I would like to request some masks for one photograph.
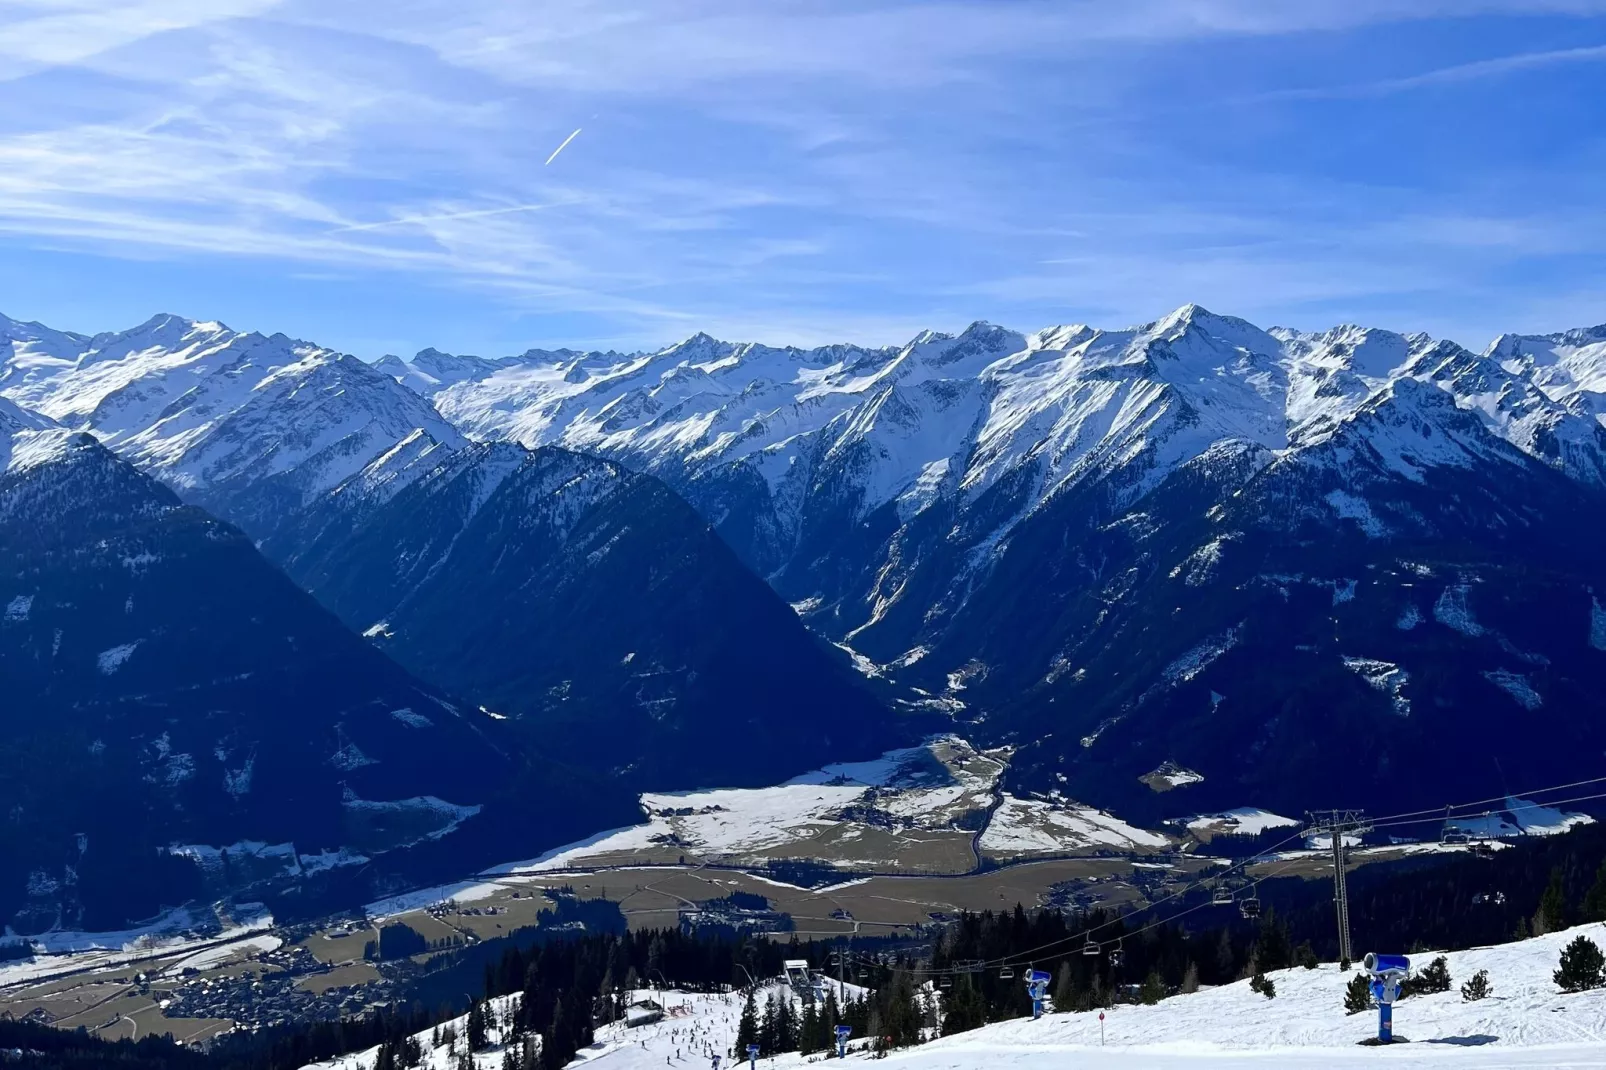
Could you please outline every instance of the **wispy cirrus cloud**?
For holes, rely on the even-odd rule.
[[[1518,53],[1451,65],[1408,75],[1364,82],[1315,87],[1280,89],[1257,95],[1260,100],[1325,100],[1364,96],[1380,96],[1435,86],[1442,86],[1494,78],[1552,67],[1606,62],[1606,44]]]
[[[211,257],[251,260],[345,286],[384,275],[421,305],[493,311],[509,323],[584,324],[591,335],[559,339],[656,342],[687,325],[736,327],[779,341],[850,335],[985,317],[1026,325],[1098,315],[1132,321],[1191,298],[1275,318],[1401,307],[1449,323],[1502,286],[1519,302],[1571,269],[1601,196],[1569,178],[1606,154],[1577,115],[1535,150],[1522,123],[1459,98],[1496,78],[1541,90],[1557,77],[1591,77],[1606,52],[1606,0],[1305,0],[1074,0],[1053,4],[1014,0],[782,0],[761,6],[726,0],[551,0],[538,11],[488,0],[406,0],[380,8],[353,0],[249,0],[1,3],[0,230],[13,250],[67,248],[116,279],[119,257],[155,257],[202,272]],[[345,314],[382,319],[385,305],[344,302]],[[1420,105],[1407,89],[1445,87]]]
[[[113,3],[96,0],[5,0],[0,3],[0,56],[9,61],[0,67],[0,79],[18,78],[44,67],[74,64],[162,33],[189,29],[230,19],[258,15],[271,10],[280,0],[119,0]]]

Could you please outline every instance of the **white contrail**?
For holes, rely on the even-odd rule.
[[[544,165],[550,165],[570,142],[581,132],[581,128],[577,128],[561,143],[547,159]]]

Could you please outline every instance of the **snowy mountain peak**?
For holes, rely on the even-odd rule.
[[[20,407],[0,396],[0,475],[11,474],[65,458],[75,446],[80,446],[93,441],[58,425],[49,419]]]
[[[0,395],[0,435],[6,435],[25,430],[41,430],[57,426],[54,422],[45,417],[17,405]]]
[[[248,527],[260,519],[213,496],[236,484],[259,496],[270,479],[280,484],[274,500],[303,499],[333,487],[415,429],[423,428],[439,441],[460,445],[465,440],[418,394],[364,361],[280,334],[239,333],[219,324],[161,314],[130,330],[97,334],[70,356],[45,356],[32,349],[0,353],[0,393],[75,430],[89,431],[124,457]]]
[[[696,363],[719,360],[731,355],[737,348],[735,344],[718,340],[704,332],[699,332],[686,339],[661,350],[655,355],[658,359]]]

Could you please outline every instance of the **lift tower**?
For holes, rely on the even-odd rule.
[[[1330,837],[1334,870],[1334,894],[1341,961],[1347,963],[1353,960],[1351,944],[1346,874],[1345,837],[1362,835],[1372,830],[1372,824],[1361,810],[1325,810],[1308,812],[1305,832],[1307,836],[1326,835]]]

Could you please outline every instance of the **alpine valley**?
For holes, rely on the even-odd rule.
[[[1139,825],[1249,805],[1279,812],[1362,803],[1385,781],[1401,809],[1585,778],[1606,753],[1606,561],[1606,328],[1497,339],[1480,353],[1427,337],[1344,325],[1318,334],[1255,325],[1188,306],[1134,329],[1058,326],[1027,335],[979,322],[956,335],[925,332],[902,347],[774,348],[697,336],[654,353],[534,351],[499,359],[425,352],[371,363],[308,343],[169,316],[93,337],[0,318],[0,808],[0,911],[17,930],[128,919],[207,888],[350,881],[358,897],[532,853],[633,820],[641,793],[763,785],[950,731],[1009,759],[998,789],[1047,804],[1098,807]]]

